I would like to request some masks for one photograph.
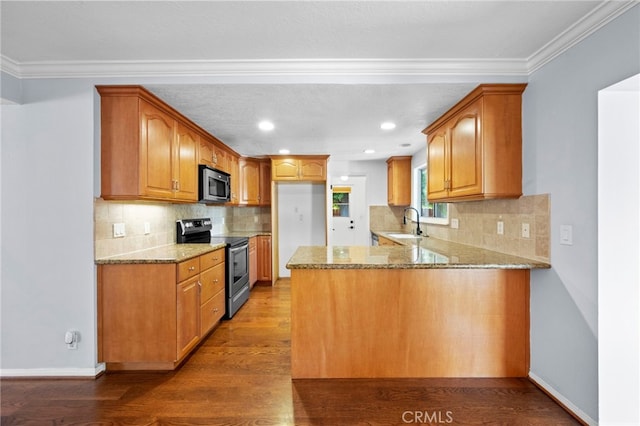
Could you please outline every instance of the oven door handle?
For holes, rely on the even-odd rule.
[[[233,253],[235,253],[243,250],[247,250],[248,248],[248,243],[241,246],[230,248],[230,252]]]

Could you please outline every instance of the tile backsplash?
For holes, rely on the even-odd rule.
[[[522,196],[518,199],[492,200],[449,203],[449,219],[458,219],[459,229],[454,229],[447,225],[427,225],[427,234],[431,237],[474,246],[546,262],[550,262],[550,194]],[[370,225],[372,229],[393,231],[408,230],[414,230],[415,224],[402,225],[404,207],[370,206]],[[523,222],[530,225],[530,238],[524,238],[520,235]],[[497,235],[497,223],[500,220],[504,222],[504,235]]]
[[[241,207],[209,206],[201,204],[176,204],[137,202],[126,202],[106,201],[97,197],[94,201],[94,224],[95,258],[102,258],[160,246],[175,243],[176,239],[176,219],[207,217],[213,220],[213,233],[218,234],[230,231],[271,231],[270,207]],[[126,236],[113,238],[113,227],[114,223],[125,223]],[[150,232],[145,235],[145,223],[149,224]]]

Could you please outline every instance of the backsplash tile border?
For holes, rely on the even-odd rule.
[[[94,258],[104,258],[175,243],[176,239],[176,220],[185,218],[208,217],[213,219],[213,234],[221,234],[231,231],[271,231],[271,217],[269,207],[208,206],[203,204],[171,204],[167,203],[107,201],[101,198],[94,198]],[[113,238],[113,227],[114,223],[125,223],[126,237]],[[144,233],[144,222],[149,222],[151,231],[148,235]]]
[[[499,252],[546,262],[550,262],[550,194],[545,194],[523,196],[518,199],[504,199],[449,203],[449,211],[450,219],[457,218],[459,222],[459,229],[454,229],[447,225],[426,225],[426,231],[429,236],[440,239],[483,248]],[[370,206],[370,229],[392,231],[412,231],[415,225],[402,225],[403,207]],[[530,223],[530,238],[521,238],[521,223]],[[497,220],[504,221],[504,235],[497,235]]]

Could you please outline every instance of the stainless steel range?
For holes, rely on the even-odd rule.
[[[210,218],[201,218],[199,219],[182,219],[177,221],[177,229],[176,240],[177,244],[187,243],[226,244],[226,261],[225,286],[226,306],[225,319],[231,319],[244,303],[248,300],[250,292],[249,279],[249,264],[248,237],[211,236],[212,223]]]

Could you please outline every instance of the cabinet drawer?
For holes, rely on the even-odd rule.
[[[225,312],[225,294],[223,290],[214,295],[211,299],[201,306],[201,337],[204,337],[210,330],[223,316]]]
[[[201,285],[201,303],[208,301],[212,296],[220,291],[224,291],[225,275],[225,267],[224,262],[202,272],[200,279]]]
[[[225,261],[225,249],[220,249],[200,256],[200,266],[202,271],[206,270]]]
[[[180,263],[178,264],[177,281],[180,282],[199,274],[200,270],[200,262],[199,258],[195,258]]]

